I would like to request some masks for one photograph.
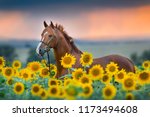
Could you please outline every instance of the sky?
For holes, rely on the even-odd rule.
[[[63,25],[66,32],[72,37],[76,39],[91,40],[111,40],[138,39],[136,40],[143,39],[150,39],[150,0],[0,0],[0,40],[4,39],[7,40],[20,39],[25,39],[29,40],[34,39],[39,40],[43,29],[44,29],[43,23],[44,19],[48,24],[51,20],[53,23],[57,23]]]

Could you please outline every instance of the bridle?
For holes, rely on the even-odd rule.
[[[48,44],[43,41],[42,42],[42,38],[40,42],[47,46],[45,50],[44,49],[44,53],[48,54],[47,55],[48,62],[47,64],[44,60],[45,65],[49,67],[49,72],[51,77],[51,72],[50,67],[51,61],[49,53],[51,51],[51,47],[49,45],[50,41],[49,40]],[[44,54],[41,55],[42,59],[46,59],[44,58]]]

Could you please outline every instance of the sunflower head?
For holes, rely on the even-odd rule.
[[[110,64],[107,64],[106,68],[106,72],[109,74],[114,75],[118,72],[118,65],[116,63],[112,62],[108,63]]]
[[[109,74],[104,74],[102,78],[101,77],[101,82],[105,84],[109,84],[112,79],[112,76]]]
[[[28,64],[28,68],[34,73],[36,73],[40,71],[41,65],[39,62],[31,62]]]
[[[5,61],[4,57],[1,57],[0,55],[0,68],[4,67],[5,65]]]
[[[108,85],[102,89],[102,94],[104,99],[114,99],[114,98],[116,95],[117,90],[116,89],[113,85]]]
[[[82,56],[81,54],[80,62],[82,65],[83,66],[90,66],[92,64],[93,60],[92,54],[87,52],[83,52]]]
[[[115,81],[116,81],[120,83],[122,82],[126,75],[126,74],[125,70],[120,70],[122,71],[118,71],[115,75]]]
[[[10,78],[14,76],[14,71],[12,67],[5,67],[2,72],[3,72],[3,76],[7,78]]]
[[[15,60],[14,62],[13,60],[12,66],[14,69],[18,69],[21,68],[21,62],[19,60]]]
[[[54,79],[49,79],[48,81],[48,85],[49,87],[53,86],[57,86],[58,84],[58,80]]]
[[[83,92],[82,91],[81,96],[85,97],[83,98],[88,98],[92,95],[93,91],[93,88],[91,84],[86,84],[82,86]]]
[[[139,73],[137,79],[138,77],[138,82],[143,85],[143,84],[147,84],[150,83],[150,71],[145,70],[143,71],[142,71]]]
[[[134,77],[128,76],[124,78],[122,84],[124,90],[130,91],[135,90],[136,85],[136,81]]]
[[[103,76],[104,71],[102,67],[99,65],[94,65],[94,67],[93,65],[91,69],[90,67],[89,74],[92,79],[93,80],[97,80],[102,78]]]
[[[125,97],[126,100],[134,100],[135,98],[135,96],[131,93],[127,93]]]
[[[40,74],[39,75],[43,78],[49,77],[49,73],[50,75],[49,70],[47,67],[44,67],[40,69]]]
[[[41,92],[41,85],[37,84],[33,84],[31,88],[31,94],[34,96],[39,96]]]
[[[74,80],[78,80],[86,73],[82,70],[84,69],[78,68],[77,70],[76,68],[74,72],[72,72],[72,76]]]
[[[20,77],[25,80],[27,81],[31,79],[31,74],[32,74],[29,69],[25,68],[25,69],[20,70]]]
[[[48,93],[45,89],[41,88],[41,90],[39,94],[39,96],[42,97],[40,98],[44,100],[48,98]]]
[[[142,67],[145,69],[149,69],[150,67],[150,61],[148,59],[146,62],[145,60],[142,64]]]
[[[15,94],[19,95],[23,94],[24,90],[24,84],[20,82],[18,82],[14,84],[14,86],[13,91],[14,89]]]
[[[58,86],[51,86],[50,88],[49,86],[48,93],[49,97],[56,98],[58,98],[60,93],[60,90]]]
[[[81,84],[92,84],[92,81],[89,77],[89,75],[85,74],[79,79],[79,80]]]
[[[66,53],[64,57],[61,58],[61,65],[65,68],[70,68],[75,64],[76,60],[76,59],[73,55],[69,54]]]

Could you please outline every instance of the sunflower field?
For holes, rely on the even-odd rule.
[[[61,60],[61,64],[64,68],[68,69],[68,74],[57,79],[56,76],[57,72],[57,68],[55,64],[50,64],[50,73],[48,68],[46,65],[46,60],[41,60],[41,62],[34,61],[27,64],[26,67],[22,67],[22,63],[18,60],[14,60],[11,65],[7,66],[6,65],[7,60],[1,56],[0,59],[0,99],[11,100],[9,99],[18,100],[37,100],[41,99],[45,100],[47,99],[54,100],[52,99],[61,100],[119,100],[143,100],[150,99],[150,60],[144,61],[141,66],[135,66],[136,72],[134,73],[130,72],[128,73],[123,69],[119,70],[117,64],[111,61],[104,70],[101,65],[97,65],[91,66],[93,59],[92,54],[88,53],[89,52],[85,52],[81,55],[80,62],[82,66],[81,68],[73,68],[73,66],[76,62],[76,58],[72,55],[66,53],[66,54]],[[87,73],[87,69],[89,69]]]

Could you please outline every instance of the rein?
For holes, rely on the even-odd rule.
[[[51,76],[51,73],[50,66],[51,62],[49,52],[50,51],[51,51],[49,46],[47,45],[49,44],[47,44],[42,41],[39,42],[41,42],[45,44],[45,45],[49,47],[46,51],[45,49],[45,51],[47,55],[48,62],[46,63],[45,61],[45,65],[49,67],[49,72]],[[44,58],[44,54],[40,57],[42,57],[43,60]]]

